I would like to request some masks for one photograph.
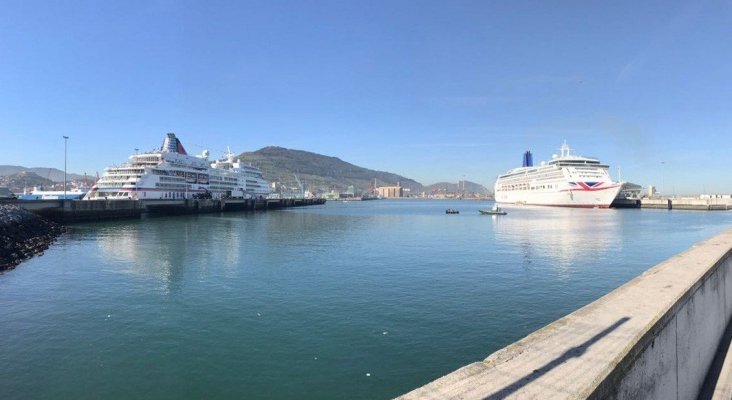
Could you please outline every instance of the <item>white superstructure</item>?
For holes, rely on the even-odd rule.
[[[596,159],[571,154],[568,145],[563,143],[560,156],[554,156],[550,162],[543,162],[538,166],[533,166],[529,152],[525,155],[523,167],[513,169],[498,177],[495,184],[495,198],[497,203],[576,207],[591,207],[608,208],[621,189],[621,183],[613,182],[608,173],[609,165],[602,164]]]
[[[224,159],[208,162],[208,150],[197,156],[189,156],[174,133],[168,133],[160,150],[146,153],[136,154],[129,157],[129,162],[119,167],[115,166],[106,168],[103,175],[84,198],[84,200],[109,199],[183,199],[203,195],[209,195],[213,198],[232,197],[239,198],[266,197],[270,192],[268,184],[264,179],[260,170],[250,165],[244,165],[229,152]]]

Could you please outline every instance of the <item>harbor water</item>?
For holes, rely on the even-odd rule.
[[[463,201],[386,201],[330,202],[325,205],[264,212],[197,215],[75,225],[44,253],[0,275],[0,325],[3,338],[0,353],[0,399],[385,399],[395,397],[487,355],[609,292],[658,263],[732,226],[732,213],[628,209],[582,209],[510,207],[506,216],[481,215],[477,210],[491,208],[491,202]],[[459,210],[459,214],[444,214],[447,208]]]

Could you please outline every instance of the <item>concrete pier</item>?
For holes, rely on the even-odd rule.
[[[640,208],[646,208],[686,210],[722,211],[727,210],[732,210],[732,199],[704,198],[663,198],[659,199],[640,199]]]
[[[403,395],[402,399],[630,399],[696,399],[700,392],[731,318],[732,310],[732,230],[728,230],[652,268],[631,281],[594,302],[558,320],[480,361],[466,366],[422,387]],[[721,375],[730,376],[728,366]],[[722,385],[719,390],[724,393],[729,387]]]
[[[144,214],[159,214],[168,215],[205,213],[235,211],[249,211],[274,209],[324,204],[325,200],[319,199],[174,199],[168,200],[95,200],[91,201],[75,200],[36,200],[28,201],[20,200],[8,201],[7,203],[17,205],[25,209],[55,222],[65,223],[132,218],[139,218]]]

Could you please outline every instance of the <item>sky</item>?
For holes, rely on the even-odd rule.
[[[610,165],[613,178],[656,187],[664,194],[732,193],[732,1],[402,1],[281,1],[58,1],[0,0],[0,164],[64,169],[64,136],[68,136],[67,171],[100,175],[106,166],[123,163],[133,152],[159,148],[166,132],[175,132],[190,154],[208,149],[214,157],[222,155],[228,146],[236,153],[274,145],[333,156],[362,167],[397,173],[425,184],[466,179],[492,188],[497,175],[520,165],[523,152],[531,149],[535,161],[549,160],[565,140],[580,155],[593,156]]]

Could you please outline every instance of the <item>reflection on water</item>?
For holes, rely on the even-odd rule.
[[[618,252],[622,251],[621,220],[615,210],[597,209],[553,208],[524,206],[509,208],[507,216],[492,216],[494,239],[501,244],[514,244],[527,266],[549,259],[550,265],[566,278],[574,265],[595,262]]]
[[[202,280],[214,271],[218,274],[232,274],[237,270],[240,259],[241,248],[240,243],[242,232],[251,227],[247,219],[207,215],[157,219],[152,223],[140,223],[108,227],[98,236],[97,241],[102,256],[113,263],[108,265],[120,272],[157,279],[164,283],[166,292],[175,290],[183,279],[186,271],[196,274],[196,279]]]
[[[212,274],[230,276],[239,273],[252,262],[261,262],[250,254],[272,253],[271,258],[291,262],[303,262],[326,246],[329,238],[341,235],[357,226],[362,218],[356,217],[349,223],[336,223],[326,216],[320,216],[309,213],[285,212],[274,211],[266,214],[231,213],[162,218],[134,223],[122,223],[104,227],[101,232],[96,232],[95,238],[106,266],[120,272],[157,279],[164,283],[164,291],[176,290],[187,274],[194,274],[195,280],[204,281]]]

